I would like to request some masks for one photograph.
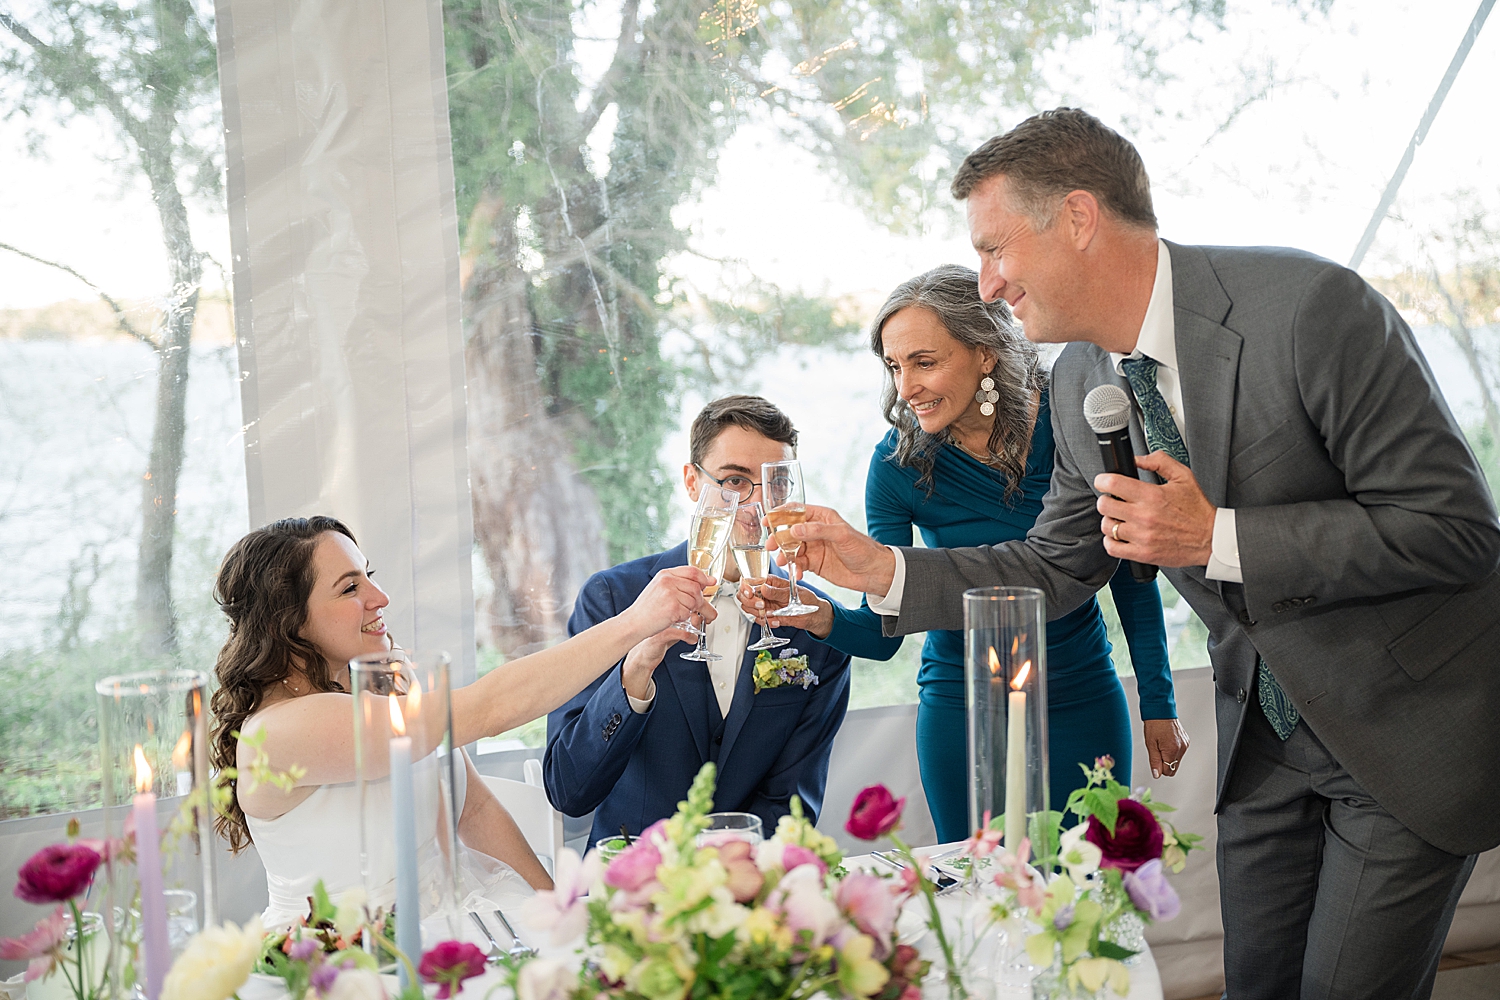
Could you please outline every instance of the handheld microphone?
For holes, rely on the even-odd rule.
[[[1096,435],[1106,472],[1139,479],[1128,428],[1131,403],[1129,396],[1117,385],[1105,384],[1088,391],[1083,403],[1084,417]],[[1129,561],[1132,577],[1139,582],[1150,582],[1156,578],[1157,566]]]

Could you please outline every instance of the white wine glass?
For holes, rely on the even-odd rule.
[[[802,548],[802,543],[791,535],[790,527],[805,521],[807,517],[803,474],[798,460],[790,460],[762,464],[762,491],[766,524],[774,532],[779,550],[787,552],[789,563],[790,602],[774,612],[776,617],[790,617],[812,614],[819,610],[817,605],[806,604],[801,601],[797,583],[796,559]]]
[[[736,566],[742,579],[762,579],[769,575],[770,560],[766,545],[771,530],[765,523],[762,505],[757,502],[740,505],[736,513],[730,544]],[[762,624],[757,641],[746,647],[751,650],[762,650],[786,645],[791,641],[777,636]],[[752,623],[758,620],[742,608],[742,612]]]
[[[701,488],[689,530],[688,563],[713,577],[712,582],[704,588],[703,597],[711,599],[716,595],[721,582],[731,530],[739,503],[739,494],[733,490],[714,485],[705,485]],[[697,627],[688,622],[676,626],[698,635],[698,644],[696,649],[682,656],[685,660],[702,661],[721,659],[719,655],[706,650],[706,629]]]

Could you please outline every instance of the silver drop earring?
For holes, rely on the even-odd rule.
[[[975,394],[975,400],[980,403],[980,412],[987,417],[993,415],[995,408],[994,404],[999,400],[999,394],[995,389],[994,379],[987,374],[980,381],[979,390]]]

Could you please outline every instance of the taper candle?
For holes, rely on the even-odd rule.
[[[141,950],[144,967],[144,991],[148,1000],[157,1000],[170,965],[170,952],[156,811],[156,796],[152,790],[153,772],[146,759],[141,744],[136,744],[134,751],[137,793],[133,801],[133,811],[142,926],[142,941]]]
[[[1027,772],[1026,749],[1026,707],[1027,695],[1023,687],[1031,671],[1031,661],[1024,663],[1010,683],[1011,691],[1008,696],[1005,804],[1005,849],[1013,853],[1018,852],[1022,841],[1026,835],[1027,814],[1026,809],[1026,778]]]
[[[396,945],[414,966],[421,960],[420,908],[415,827],[412,761],[412,738],[406,734],[406,727],[400,704],[395,694],[391,692],[389,699],[391,725],[394,735],[389,745],[391,796],[394,827],[396,893]],[[405,964],[398,962],[398,976],[403,988],[408,985],[408,974]]]

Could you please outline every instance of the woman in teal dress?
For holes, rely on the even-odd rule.
[[[912,546],[914,526],[928,548],[990,545],[1023,538],[1038,517],[1051,477],[1054,450],[1046,377],[1035,347],[1021,335],[1004,301],[986,305],[980,298],[975,271],[946,265],[902,284],[887,300],[872,327],[872,348],[888,367],[883,409],[892,429],[874,450],[866,485],[867,531],[877,540],[893,546]],[[1096,599],[1047,622],[1051,803],[1058,810],[1084,778],[1077,765],[1107,754],[1115,758],[1117,778],[1129,782],[1132,744],[1126,699],[1110,658],[1111,647]],[[927,632],[918,676],[917,753],[924,788],[940,842],[961,840],[969,834],[963,632]],[[1177,721],[1160,598],[1155,582],[1137,583],[1124,563],[1109,584],[1129,646],[1137,680],[1148,751],[1157,749],[1152,762],[1179,760],[1189,741]],[[856,610],[823,601],[820,612],[794,622],[838,649],[861,659],[890,660],[903,638],[883,636],[878,615],[865,604]]]

